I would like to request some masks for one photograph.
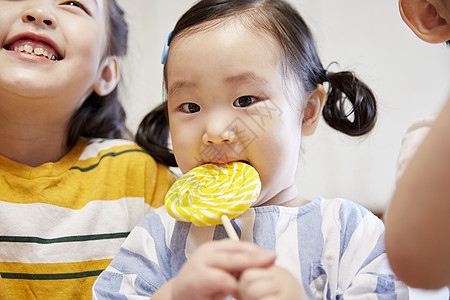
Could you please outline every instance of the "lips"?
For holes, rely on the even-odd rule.
[[[227,164],[235,162],[241,162],[246,164],[251,165],[248,161],[242,160],[233,159],[223,158],[218,158],[208,162],[206,163],[210,164],[214,164],[218,165],[223,164]]]
[[[58,61],[64,59],[60,51],[54,42],[50,39],[46,37],[33,34],[25,34],[17,36],[10,40],[5,44],[4,48],[11,51],[19,52],[31,55],[37,56],[41,56],[54,61]]]

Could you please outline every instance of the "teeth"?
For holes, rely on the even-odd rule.
[[[43,56],[51,60],[57,61],[56,60],[56,56],[52,54],[40,47],[34,48],[30,45],[23,45],[25,46],[15,47],[13,51],[26,53],[28,54],[38,56]]]
[[[29,54],[31,54],[33,51],[33,47],[29,45],[25,45],[24,47],[24,51]]]
[[[43,55],[44,51],[44,49],[42,48],[35,48],[33,52],[35,53],[33,54],[39,55]]]

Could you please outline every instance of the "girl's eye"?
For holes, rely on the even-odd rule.
[[[70,6],[77,7],[81,9],[87,13],[90,14],[90,12],[85,5],[84,6],[81,2],[77,1],[68,1],[64,2],[60,5],[65,5]]]
[[[188,113],[195,113],[199,111],[200,111],[200,106],[194,103],[185,103],[180,106],[181,111]]]
[[[243,96],[241,97],[240,97],[233,102],[233,105],[236,107],[247,107],[257,102],[257,98],[250,96]]]

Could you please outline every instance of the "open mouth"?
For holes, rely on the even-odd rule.
[[[20,39],[4,47],[8,50],[26,54],[34,56],[40,56],[52,61],[57,61],[62,60],[62,56],[51,46],[45,42],[41,41],[37,41],[29,39]]]

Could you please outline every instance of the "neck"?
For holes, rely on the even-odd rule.
[[[48,162],[56,162],[70,150],[66,147],[67,127],[70,116],[53,116],[48,112],[39,112],[35,110],[28,110],[24,109],[20,110],[14,109],[7,110],[0,106],[0,155],[1,155],[19,163],[34,167],[41,165]]]
[[[268,201],[263,203],[264,204],[258,204],[255,206],[265,206],[276,205],[288,207],[299,207],[304,205],[310,202],[310,201],[304,198],[300,195],[296,186],[297,185],[291,185],[290,187],[282,191],[273,197]]]

